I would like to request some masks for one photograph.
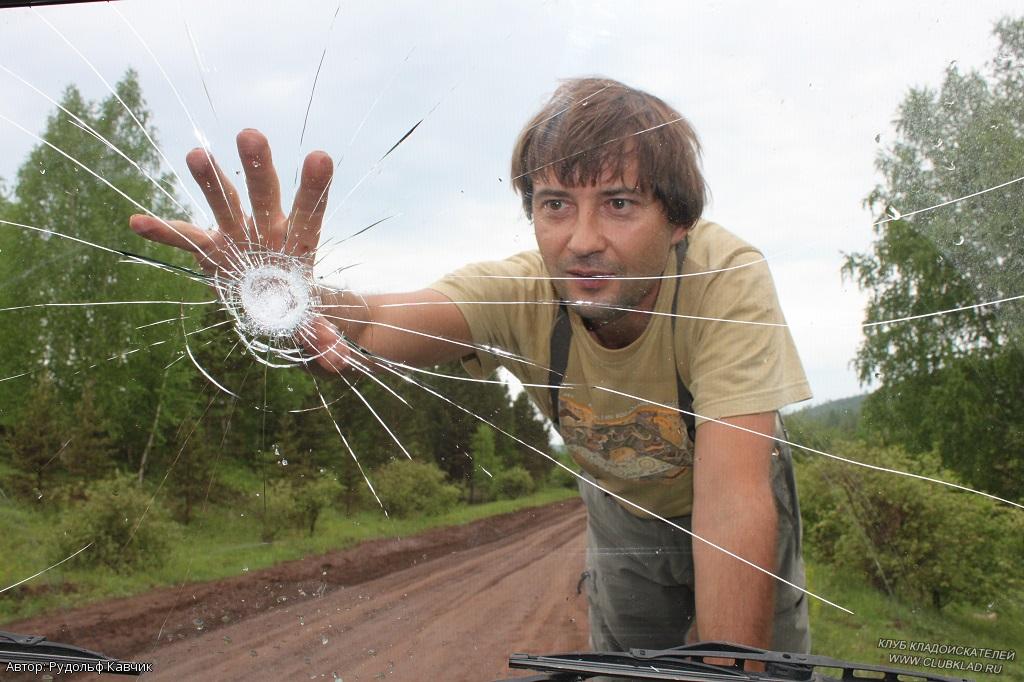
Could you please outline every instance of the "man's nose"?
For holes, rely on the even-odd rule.
[[[584,256],[603,251],[606,246],[606,240],[596,210],[580,210],[573,226],[573,230],[567,247],[574,256]]]

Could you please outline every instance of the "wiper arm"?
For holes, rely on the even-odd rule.
[[[74,672],[88,672],[131,675],[137,676],[143,673],[152,671],[153,667],[151,663],[125,661],[73,645],[48,641],[45,637],[19,634],[4,631],[0,631],[0,664],[4,664],[0,669],[5,672],[20,672],[62,674]]]
[[[633,649],[628,652],[600,653],[574,653],[539,656],[514,653],[509,659],[509,667],[548,672],[531,678],[519,678],[516,682],[575,682],[599,675],[635,680],[675,680],[687,682],[850,682],[866,678],[883,682],[970,682],[964,678],[955,678],[870,664],[853,663],[828,657],[776,652],[722,642],[705,642],[662,650]],[[764,672],[743,669],[746,661],[764,662]],[[725,658],[734,660],[733,664],[721,665],[704,662],[706,658]],[[839,672],[838,678],[816,672],[816,668],[827,668]]]

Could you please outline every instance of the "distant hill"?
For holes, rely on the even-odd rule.
[[[856,426],[859,420],[863,401],[869,394],[865,393],[849,397],[830,401],[817,405],[806,407],[786,414],[787,420],[807,421],[828,428],[833,428],[852,433],[856,430]]]
[[[852,413],[859,416],[861,406],[864,400],[870,394],[865,393],[830,401],[796,410],[791,414],[798,414],[805,418],[815,420],[828,418],[831,413],[838,413],[844,415]]]

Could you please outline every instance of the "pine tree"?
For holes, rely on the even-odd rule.
[[[13,425],[9,429],[3,442],[3,448],[17,473],[9,480],[15,494],[40,499],[48,492],[50,482],[55,479],[60,467],[55,464],[69,438],[69,430],[61,417],[62,413],[56,394],[52,377],[46,371],[38,373],[35,386],[25,401]]]

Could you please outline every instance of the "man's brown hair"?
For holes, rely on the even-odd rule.
[[[531,219],[534,179],[552,175],[565,186],[594,185],[607,172],[622,178],[627,161],[636,158],[640,191],[650,191],[663,206],[671,224],[692,226],[702,214],[707,189],[700,168],[700,144],[692,127],[681,115],[659,98],[614,80],[601,78],[582,78],[563,81],[547,104],[536,114],[519,135],[513,151],[511,176],[514,188],[521,195],[525,212]]]

